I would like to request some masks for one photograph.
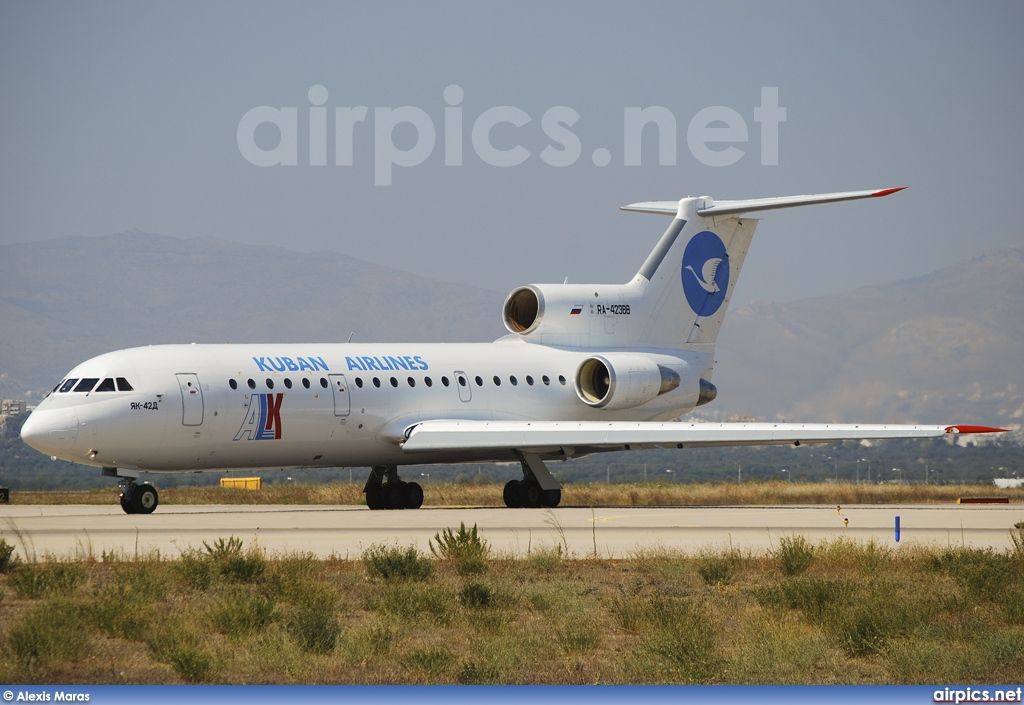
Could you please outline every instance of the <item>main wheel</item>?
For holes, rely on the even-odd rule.
[[[391,482],[382,486],[381,491],[384,507],[390,510],[404,508],[404,483],[400,482]]]
[[[511,480],[504,485],[503,498],[506,507],[511,508],[517,508],[523,506],[517,500],[516,496],[517,492],[517,487],[521,481]]]
[[[372,510],[376,510],[383,509],[384,505],[381,496],[381,489],[380,485],[375,487],[372,487],[366,490],[365,494],[367,507]]]
[[[131,503],[135,513],[148,514],[152,513],[158,505],[158,494],[156,488],[149,484],[141,484],[134,487],[131,493]]]
[[[403,492],[403,507],[409,509],[418,509],[422,506],[424,495],[422,488],[417,482],[410,482],[405,484]]]
[[[561,489],[556,489],[554,490],[543,490],[542,493],[541,502],[542,506],[552,508],[556,507],[559,505],[561,497]]]
[[[127,514],[134,514],[135,512],[130,499],[130,494],[123,490],[122,491],[119,496],[120,505],[123,511]]]
[[[516,494],[516,498],[520,506],[530,508],[538,508],[541,504],[541,490],[538,483],[532,480],[523,480],[517,489]]]

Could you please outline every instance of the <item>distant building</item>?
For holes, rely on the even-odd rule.
[[[1024,486],[1024,478],[995,478],[993,481],[995,486],[1002,489],[1013,488],[1018,488]]]
[[[4,399],[0,401],[0,436],[4,437],[17,435],[20,431],[21,425],[21,417],[30,411],[24,400]]]
[[[26,413],[26,403],[24,400],[8,399],[0,400],[0,415],[11,416],[18,416]]]

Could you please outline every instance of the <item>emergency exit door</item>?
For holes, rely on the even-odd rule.
[[[176,376],[180,387],[182,399],[182,422],[184,426],[201,426],[204,419],[204,404],[202,390],[197,375],[193,373],[178,373]]]

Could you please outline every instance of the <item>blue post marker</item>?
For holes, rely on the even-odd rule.
[[[895,541],[898,542],[900,541],[900,516],[896,514],[895,519]]]

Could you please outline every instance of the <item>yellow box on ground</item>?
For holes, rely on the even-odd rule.
[[[238,478],[220,478],[220,486],[248,490],[259,490],[263,487],[261,477],[240,477]]]

